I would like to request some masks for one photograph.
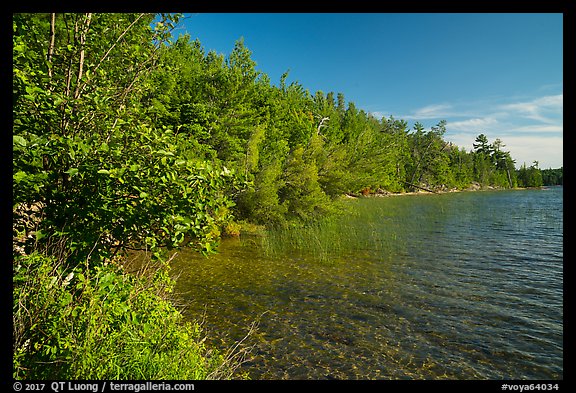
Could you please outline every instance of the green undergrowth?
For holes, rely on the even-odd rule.
[[[218,352],[205,347],[201,326],[197,323],[185,322],[182,315],[169,299],[174,283],[169,277],[167,267],[158,269],[149,277],[126,274],[118,264],[110,263],[86,270],[85,267],[67,268],[54,257],[49,257],[36,253],[15,258],[13,282],[13,377],[19,379],[164,379],[183,380],[245,378],[245,375],[236,376],[237,360],[234,354]]]

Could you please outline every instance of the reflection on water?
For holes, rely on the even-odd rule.
[[[352,212],[303,230],[273,232],[264,238],[225,239],[218,255],[205,258],[191,252],[181,252],[172,265],[178,275],[177,288],[186,304],[185,315],[199,320],[205,314],[205,327],[213,345],[226,348],[245,336],[252,322],[259,320],[258,330],[248,339],[254,347],[251,360],[243,366],[253,379],[559,379],[563,378],[563,218],[562,187],[540,190],[483,192],[362,199],[350,201]]]

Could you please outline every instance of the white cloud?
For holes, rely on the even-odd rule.
[[[464,148],[468,151],[472,150],[472,145],[474,141],[477,134],[471,135],[471,133],[457,133],[455,134],[451,133],[445,137],[446,141],[450,141],[451,142],[460,148]]]
[[[445,139],[467,150],[471,150],[474,140],[480,133],[484,133],[492,143],[497,137],[501,139],[519,167],[524,163],[531,165],[534,160],[538,160],[541,168],[555,168],[563,166],[563,93],[538,96],[528,99],[497,97],[475,101],[432,104],[412,110],[409,115],[388,114],[398,119],[423,122],[426,128],[431,127],[426,121],[447,120]],[[383,115],[384,111],[372,113]]]
[[[493,142],[496,138],[500,138],[504,144],[503,150],[510,152],[511,156],[516,162],[515,167],[520,168],[525,162],[527,166],[532,165],[533,161],[538,161],[540,169],[555,168],[563,167],[563,137],[530,135],[528,136],[519,136],[511,135],[503,136],[497,132],[494,133],[486,134],[490,142]],[[450,141],[460,148],[463,148],[468,151],[473,150],[473,143],[476,135],[472,136],[466,133],[459,133],[446,136],[446,140]]]
[[[432,119],[436,119],[440,118],[445,117],[449,114],[449,110],[452,109],[452,105],[448,104],[433,104],[418,109],[413,112],[413,114],[398,117],[401,118],[411,120]]]
[[[539,136],[508,136],[503,140],[506,145],[505,150],[509,151],[511,155],[516,161],[516,168],[520,168],[524,162],[527,166],[532,165],[533,161],[538,161],[540,169],[555,168],[563,167],[563,137]]]
[[[515,128],[507,130],[510,134],[512,132],[525,133],[563,133],[563,125],[557,125],[549,124],[543,125],[537,124],[539,125],[533,125],[519,126]]]
[[[563,94],[559,94],[557,95],[549,96],[545,96],[534,101],[537,105],[541,107],[546,107],[561,110],[563,107]]]
[[[447,123],[447,130],[469,131],[472,130],[475,132],[482,129],[495,126],[498,122],[495,118],[491,117],[486,117],[484,118],[476,118],[460,121]]]
[[[468,125],[472,126],[493,125],[507,118],[517,118],[528,119],[550,124],[558,124],[561,120],[563,108],[563,94],[539,97],[528,101],[515,102],[504,104],[499,104],[492,102],[473,103],[460,102],[456,104],[446,103],[429,105],[413,110],[410,114],[398,116],[401,119],[420,121],[421,120],[455,118],[471,118],[469,119],[451,123],[454,130]],[[375,113],[384,113],[381,111]]]
[[[546,123],[553,123],[557,121],[557,119],[548,117],[551,115],[557,115],[562,113],[563,105],[563,94],[548,96],[541,97],[527,102],[521,102],[501,105],[499,108],[507,112],[509,116],[518,115],[530,119]]]

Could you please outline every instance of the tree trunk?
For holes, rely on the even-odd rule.
[[[408,185],[416,188],[421,189],[425,191],[433,193],[437,193],[437,192],[430,189],[413,184],[405,181],[404,183],[408,184]]]

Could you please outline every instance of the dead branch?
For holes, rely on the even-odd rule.
[[[86,38],[89,28],[91,20],[92,13],[86,13],[86,20],[85,25],[81,34],[80,35],[80,55],[78,75],[76,83],[77,83],[76,89],[74,94],[74,98],[77,99],[80,95],[81,90],[80,89],[81,85],[80,84],[81,79],[83,75],[83,70],[85,55],[85,47]]]
[[[47,60],[49,64],[48,71],[48,75],[51,80],[52,77],[52,65],[51,63],[54,50],[55,42],[55,19],[56,15],[55,13],[51,13],[50,32],[50,42],[48,50],[47,59]]]
[[[328,126],[324,124],[325,121],[329,121],[329,117],[323,117],[320,122],[317,128],[317,135],[321,134],[320,133],[320,129],[323,127],[327,127]]]

